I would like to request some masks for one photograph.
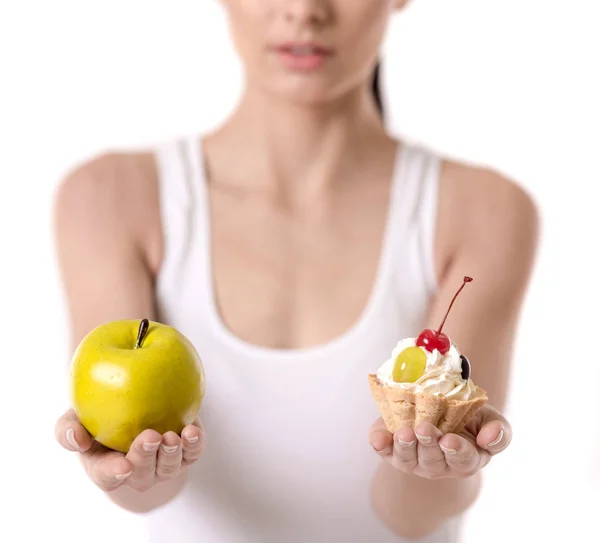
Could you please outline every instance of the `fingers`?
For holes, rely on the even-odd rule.
[[[489,452],[490,455],[495,455],[506,449],[512,440],[512,429],[509,423],[505,420],[494,420],[483,425],[480,430],[477,436],[477,444],[483,449]]]
[[[133,468],[132,464],[127,460],[123,454],[115,451],[108,451],[99,445],[95,445],[86,456],[84,462],[89,476],[96,485],[106,492],[110,492],[115,490],[121,486],[132,474]],[[97,453],[93,451],[94,447],[100,449]]]
[[[206,444],[206,435],[203,427],[199,421],[196,421],[193,425],[189,425],[184,428],[181,434],[182,448],[182,465],[190,465],[196,461],[204,451]]]
[[[488,464],[492,456],[501,452],[510,444],[512,437],[512,429],[507,420],[495,411],[492,416],[484,417],[478,432],[476,427],[461,435],[451,434],[444,435],[433,425],[427,422],[420,423],[414,429],[407,427],[399,429],[393,437],[387,430],[381,418],[371,427],[369,437],[372,448],[395,467],[405,472],[432,479],[446,477],[469,477]]]
[[[92,445],[93,439],[79,421],[73,409],[68,409],[58,420],[55,425],[55,437],[62,447],[70,451],[79,452],[87,451]]]
[[[128,480],[128,485],[140,491],[146,491],[154,485],[157,465],[157,456],[158,450],[162,442],[162,436],[157,432],[153,430],[145,430],[134,440],[126,457],[131,463],[133,467],[133,472],[131,476]]]
[[[70,451],[82,453],[80,457],[90,478],[98,487],[107,492],[113,491],[122,485],[132,472],[132,465],[122,454],[115,451],[108,451],[95,441],[80,423],[73,409],[69,409],[60,417],[55,426],[55,436],[61,446]]]
[[[197,419],[194,424],[185,427],[180,438],[175,432],[167,432],[162,436],[153,430],[146,430],[135,440],[127,456],[133,466],[133,473],[127,484],[137,490],[144,491],[149,489],[155,483],[155,479],[162,480],[168,480],[177,476],[182,466],[191,464],[197,460],[204,450],[205,440],[204,429]]]
[[[405,427],[398,430],[393,437],[391,454],[388,450],[390,445],[389,434],[379,420],[371,427],[370,440],[373,448],[396,468],[404,472],[431,479],[450,477],[470,477],[490,461],[491,453],[495,448],[504,446],[505,440],[509,440],[510,426],[505,422],[496,420],[483,427],[478,439],[488,444],[487,448],[456,434],[443,435],[438,428],[427,422],[420,423],[415,428]]]
[[[161,445],[158,450],[156,470],[157,477],[161,480],[167,480],[175,477],[180,471],[182,460],[182,443],[180,438],[175,432],[166,432],[163,436]]]
[[[379,418],[371,427],[369,433],[369,442],[374,450],[383,457],[389,456],[393,452],[394,444],[393,435],[388,431],[382,418]]]
[[[129,486],[140,491],[146,491],[154,485],[157,479],[162,480],[170,479],[177,475],[182,465],[189,465],[196,461],[202,453],[206,442],[204,430],[198,419],[184,428],[181,439],[175,432],[168,432],[163,436],[152,430],[143,431],[133,443],[127,455],[107,449],[95,441],[79,421],[73,409],[69,409],[58,420],[55,425],[55,437],[62,447],[70,451],[82,453],[81,458],[88,474],[95,484],[108,493],[118,488],[126,481]]]
[[[474,444],[462,437],[455,434],[446,434],[440,441],[439,445],[445,456],[445,460],[448,467],[454,476],[463,477],[469,477],[475,473],[489,462],[490,456],[485,450],[477,450]]]
[[[405,472],[410,473],[418,466],[417,445],[417,440],[413,429],[409,427],[398,429],[394,436],[394,441],[393,454],[391,461],[393,466]]]
[[[445,455],[439,445],[439,441],[443,434],[434,426],[430,423],[426,422],[422,422],[415,427],[415,434],[417,441],[417,454],[419,467],[422,472],[423,476],[434,477],[439,476],[445,472],[447,467]]]

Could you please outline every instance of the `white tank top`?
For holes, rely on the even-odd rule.
[[[433,264],[433,240],[437,206],[440,159],[419,148],[400,145],[395,167],[387,224],[377,276],[368,302],[357,322],[343,335],[323,345],[299,350],[280,350],[252,345],[235,336],[220,318],[213,289],[209,200],[200,141],[195,136],[160,146],[156,151],[165,252],[157,283],[158,319],[181,330],[195,345],[205,365],[207,385],[201,416],[207,432],[207,451],[190,471],[188,485],[172,502],[148,515],[149,541],[156,543],[398,543],[404,541],[390,532],[374,514],[369,502],[370,482],[380,460],[368,443],[368,429],[379,415],[366,376],[386,360],[399,339],[417,334],[424,326],[427,309],[437,287]],[[456,541],[456,522],[451,522],[423,543],[448,543]]]

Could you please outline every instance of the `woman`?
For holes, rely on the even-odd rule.
[[[425,150],[395,140],[385,131],[378,95],[371,87],[382,38],[393,11],[407,1],[379,0],[223,0],[236,46],[245,64],[245,94],[231,116],[215,133],[161,145],[151,153],[104,155],[80,167],[61,184],[56,203],[59,260],[70,311],[74,345],[93,327],[110,320],[147,317],[173,325],[193,341],[204,361],[208,382],[200,423],[186,427],[180,435],[143,431],[125,457],[94,442],[69,410],[56,424],[57,439],[67,450],[78,451],[89,476],[121,507],[148,514],[152,542],[397,542],[423,537],[434,543],[455,541],[456,521],[478,496],[481,468],[510,444],[511,426],[503,416],[512,344],[535,253],[538,220],[532,200],[516,185],[493,172],[446,161]],[[473,361],[473,379],[488,392],[489,403],[463,433],[443,435],[428,423],[389,434],[381,422],[366,379],[388,357],[397,340],[438,324],[465,272],[476,279],[454,308],[445,331]]]

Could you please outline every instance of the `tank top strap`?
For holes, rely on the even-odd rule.
[[[189,168],[189,176],[190,190],[196,206],[203,215],[207,217],[208,194],[206,164],[203,149],[203,138],[196,135],[183,139],[181,143],[186,162]]]
[[[197,136],[189,136],[158,144],[154,150],[154,154],[157,172],[163,241],[163,259],[156,283],[159,312],[165,320],[175,318],[172,308],[184,303],[179,298],[185,295],[199,300],[202,308],[206,306],[206,293],[203,287],[210,274],[207,265],[206,253],[209,245],[205,242],[207,235],[207,217],[203,195],[205,189],[202,174],[201,152],[195,150],[199,144]],[[187,273],[190,269],[194,270],[193,278],[186,281]],[[199,309],[189,306],[188,310],[194,312]],[[207,275],[204,279],[201,274]]]
[[[203,138],[197,135],[185,138],[182,142],[184,156],[189,169],[189,188],[194,207],[194,230],[193,234],[196,244],[196,264],[199,283],[204,293],[203,298],[205,300],[204,311],[210,311],[214,302],[212,259],[212,242],[211,213],[210,198],[209,194],[207,165],[203,149]]]
[[[189,160],[188,145],[188,137],[159,143],[154,149],[154,154],[158,177],[159,190],[161,205],[172,206],[191,206],[194,196],[192,173],[192,165]]]
[[[394,272],[391,277],[393,282],[412,283],[415,279],[424,281],[425,296],[429,296],[437,292],[438,286],[434,263],[435,226],[437,218],[441,159],[435,154],[423,148],[408,144],[401,144],[392,187],[389,216],[388,247],[391,257]]]

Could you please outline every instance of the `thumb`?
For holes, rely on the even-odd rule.
[[[507,448],[512,439],[512,428],[507,419],[494,408],[490,406],[486,406],[482,419],[480,428],[477,434],[477,445],[482,448],[490,452],[492,455],[497,454]]]
[[[379,453],[393,448],[393,435],[388,431],[382,418],[379,418],[374,422],[369,431],[369,442],[375,451]]]
[[[68,409],[57,421],[55,425],[55,437],[62,447],[68,450],[83,452],[89,449],[92,445],[93,439],[78,419],[73,409]]]

